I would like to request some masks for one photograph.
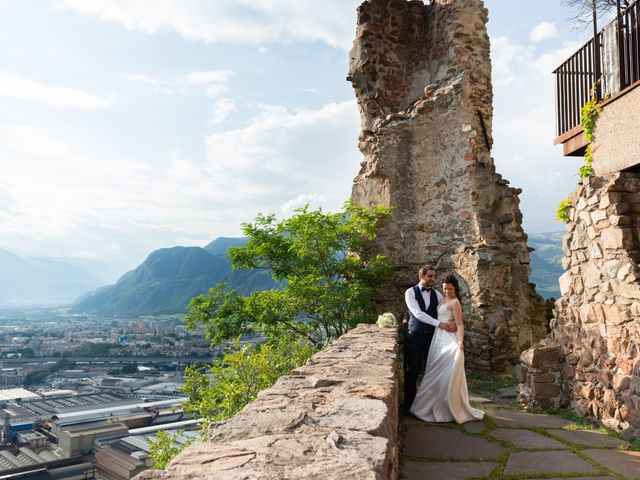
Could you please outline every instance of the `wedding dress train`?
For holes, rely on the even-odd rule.
[[[425,374],[410,410],[416,417],[429,422],[447,422],[454,421],[459,424],[482,419],[485,413],[470,406],[464,364],[464,352],[459,348],[456,333],[451,333],[436,327],[429,351]],[[451,321],[452,313],[448,305],[442,304],[438,308],[438,319],[442,321]]]

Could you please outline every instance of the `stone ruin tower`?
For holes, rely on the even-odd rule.
[[[363,205],[385,205],[393,207],[392,216],[378,240],[380,249],[396,267],[393,277],[377,298],[380,310],[390,310],[400,317],[405,311],[404,290],[417,282],[417,270],[425,263],[434,264],[441,278],[447,272],[454,272],[461,281],[468,367],[478,370],[504,371],[516,364],[521,352],[546,335],[543,302],[529,282],[530,261],[526,235],[522,229],[518,195],[522,190],[509,187],[509,182],[496,173],[490,151],[492,143],[492,93],[489,38],[486,29],[488,14],[481,0],[433,0],[428,6],[417,0],[367,0],[359,6],[356,38],[350,54],[349,80],[354,87],[361,115],[360,149],[364,157],[352,191],[353,200]]]

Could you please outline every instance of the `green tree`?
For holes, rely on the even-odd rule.
[[[48,375],[48,371],[44,370],[35,370],[27,373],[23,381],[24,386],[29,386],[37,384],[43,381]]]
[[[387,259],[376,253],[374,240],[380,223],[391,213],[386,207],[365,208],[348,200],[340,213],[326,213],[321,210],[300,209],[290,218],[277,221],[275,215],[258,215],[254,224],[243,224],[243,231],[248,240],[244,246],[230,249],[229,255],[234,269],[268,269],[283,288],[255,292],[244,298],[218,284],[206,294],[193,298],[189,305],[190,310],[185,319],[189,329],[204,327],[206,336],[216,345],[242,334],[257,333],[273,338],[287,331],[316,345],[321,345],[328,339],[341,335],[358,323],[375,320],[375,309],[372,299],[373,293],[385,280],[391,268]]]
[[[60,370],[72,369],[76,367],[76,362],[70,360],[66,358],[62,358],[62,359],[57,361],[55,364],[48,368],[50,373],[54,373]]]
[[[185,372],[186,379],[181,391],[190,397],[181,407],[192,417],[203,419],[203,429],[206,430],[212,421],[219,421],[233,416],[256,397],[260,391],[274,384],[279,377],[288,373],[293,369],[305,363],[318,349],[306,341],[290,334],[286,334],[259,345],[242,344],[239,339],[233,340],[222,357],[216,360],[209,366],[188,366]]]
[[[132,362],[134,363],[127,363],[121,367],[120,372],[123,374],[130,374],[137,373],[138,371],[138,366],[136,362]]]
[[[155,435],[156,439],[154,440],[150,438],[147,440],[150,448],[150,453],[153,468],[163,470],[172,459],[185,448],[193,442],[193,440],[180,444],[176,441],[184,432],[184,430],[179,430],[174,436],[170,436],[166,431],[160,430]]]
[[[344,333],[358,323],[372,323],[375,319],[375,307],[372,301],[373,292],[385,281],[392,267],[386,258],[376,253],[374,240],[381,222],[391,214],[385,207],[365,208],[348,201],[339,213],[326,213],[320,210],[299,209],[291,218],[278,221],[274,215],[258,215],[254,224],[243,224],[243,231],[248,240],[244,246],[230,249],[229,255],[234,269],[268,269],[281,288],[255,292],[248,296],[241,296],[219,284],[210,289],[208,293],[192,299],[185,321],[189,330],[203,328],[213,347],[229,342],[222,356],[206,367],[189,366],[186,370],[186,381],[181,390],[190,397],[182,407],[191,417],[203,420],[202,429],[206,431],[210,423],[231,417],[257,396],[258,392],[272,385],[278,378],[303,364],[329,340]],[[250,334],[261,338],[256,344],[242,343],[240,338]]]

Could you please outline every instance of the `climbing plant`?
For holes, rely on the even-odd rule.
[[[572,206],[571,201],[567,199],[561,201],[556,214],[556,219],[564,223],[568,223],[570,220],[569,211]]]
[[[584,158],[585,158],[585,164],[580,169],[580,178],[582,179],[590,177],[593,173],[592,159],[592,139],[597,119],[601,110],[598,106],[594,91],[592,88],[590,99],[581,109],[580,123],[583,128],[585,138],[587,145]]]
[[[585,103],[581,108],[580,121],[582,127],[587,145],[584,156],[585,164],[579,168],[579,175],[581,179],[587,178],[593,175],[592,139],[595,128],[596,122],[601,110],[598,106],[598,103],[595,94],[595,84],[590,93],[590,100]],[[572,205],[570,199],[565,199],[560,202],[556,215],[557,220],[566,223],[570,222],[569,211]]]

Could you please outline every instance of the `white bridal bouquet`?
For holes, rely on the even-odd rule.
[[[383,328],[393,328],[398,326],[396,318],[394,314],[389,312],[384,312],[386,313],[380,314],[376,323],[377,326]]]

